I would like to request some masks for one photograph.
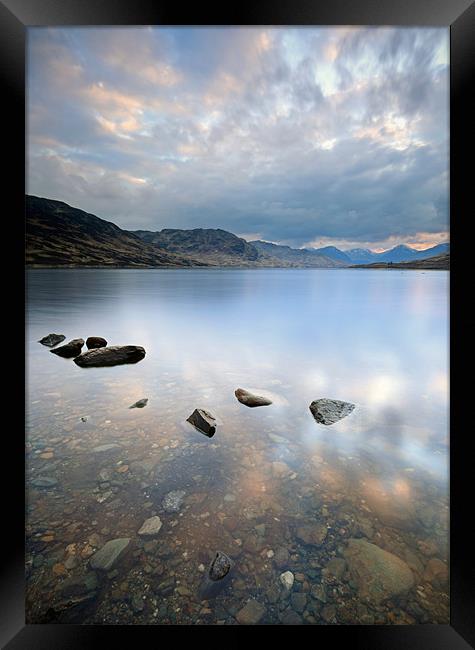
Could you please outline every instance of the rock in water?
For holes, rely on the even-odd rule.
[[[149,537],[153,537],[158,534],[162,526],[162,523],[159,516],[155,516],[145,520],[145,521],[140,529],[139,528],[138,535],[140,536]]]
[[[139,400],[130,406],[129,409],[136,408],[142,408],[146,406],[148,402],[148,398],[144,398]]]
[[[86,341],[86,345],[88,349],[95,349],[105,347],[107,346],[107,342],[104,338],[100,337],[88,337]]]
[[[292,572],[291,571],[287,571],[283,573],[282,573],[279,578],[281,583],[284,587],[285,589],[289,591],[292,589],[294,582],[294,576]]]
[[[81,367],[105,367],[132,363],[136,363],[145,357],[145,351],[143,347],[130,345],[128,346],[113,346],[94,349],[88,351],[75,358],[74,362]]]
[[[254,407],[270,405],[272,404],[272,401],[265,397],[255,395],[241,388],[235,390],[235,395],[239,402],[249,407]]]
[[[199,590],[200,599],[206,600],[210,598],[213,598],[225,588],[229,583],[233,566],[232,560],[225,554],[219,551],[211,563],[208,571],[203,580]]]
[[[50,352],[62,357],[67,358],[76,357],[81,354],[81,350],[84,345],[84,340],[80,338],[72,340],[66,344],[57,348],[50,350]]]
[[[229,572],[231,568],[232,563],[229,557],[225,554],[221,552],[217,552],[216,556],[212,562],[209,571],[209,578],[214,581],[220,580],[224,578]]]
[[[128,546],[130,542],[130,538],[118,538],[109,541],[98,551],[90,558],[90,564],[92,568],[98,570],[109,571],[119,558]]]
[[[383,601],[395,596],[406,592],[414,586],[414,578],[412,572],[406,563],[398,557],[362,539],[349,539],[347,548],[343,554],[347,561],[352,580],[357,584],[360,597],[373,605],[378,605]]]
[[[37,341],[43,345],[50,347],[53,347],[64,340],[65,340],[65,336],[61,334],[61,335],[53,333],[52,333]]]
[[[258,624],[264,615],[266,611],[265,607],[260,603],[252,598],[236,615],[236,620],[242,625],[253,625]]]
[[[354,410],[355,405],[350,403],[337,400],[332,400],[324,398],[313,401],[310,405],[309,408],[313,416],[317,422],[326,425],[330,425],[349,415]]]
[[[162,506],[167,513],[173,513],[178,512],[183,502],[186,492],[181,490],[175,490],[177,491],[172,491],[166,494],[162,502]]]
[[[209,437],[211,437],[215,434],[216,428],[216,420],[210,413],[205,410],[201,409],[195,409],[191,415],[187,419],[187,421],[200,431]]]

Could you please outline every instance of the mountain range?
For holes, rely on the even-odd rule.
[[[26,195],[26,264],[31,267],[184,267],[207,266],[310,268],[336,268],[364,264],[409,262],[449,253],[449,244],[442,244],[420,252],[403,244],[381,254],[365,249],[343,251],[331,246],[318,249],[298,249],[259,240],[249,242],[223,229],[163,229],[159,231],[138,230],[132,231],[121,229],[113,223],[59,201]]]

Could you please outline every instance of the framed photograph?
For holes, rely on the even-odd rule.
[[[469,460],[465,445],[467,386],[448,389],[469,320],[458,317],[457,283],[468,276],[469,238],[457,233],[468,190],[468,169],[461,160],[470,133],[468,96],[474,58],[474,9],[470,2],[337,3],[312,8],[305,3],[182,15],[174,8],[143,4],[5,1],[0,5],[2,77],[12,140],[7,170],[8,250],[24,301],[18,327],[26,332],[23,366],[15,344],[10,361],[15,398],[24,393],[24,414],[15,411],[15,435],[8,440],[9,496],[13,506],[2,573],[2,648],[83,648],[95,643],[134,643],[136,633],[154,642],[157,633],[235,626],[236,630],[278,628],[294,635],[305,627],[318,643],[338,639],[358,648],[471,648],[475,643],[470,525],[463,505]]]

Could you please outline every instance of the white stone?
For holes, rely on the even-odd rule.
[[[283,586],[288,590],[292,589],[292,588],[294,581],[294,576],[292,572],[288,571],[286,571],[280,575],[280,581]]]

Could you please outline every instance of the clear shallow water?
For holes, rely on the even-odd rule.
[[[448,623],[448,590],[446,581],[448,502],[448,437],[447,352],[448,274],[444,272],[349,270],[200,270],[42,270],[28,271],[27,362],[27,557],[29,623],[52,620],[92,623],[235,623],[249,598],[251,613],[263,623]],[[369,602],[346,554],[349,539],[360,538],[399,557],[411,568],[413,588],[379,603]],[[111,344],[136,344],[146,348],[146,359],[134,365],[87,369],[52,354],[36,341],[51,332],[66,334],[67,339],[102,335]],[[108,540],[125,537],[132,540],[110,575],[99,574],[98,584],[71,603],[65,595],[66,580],[92,573],[88,563],[92,554]],[[233,580],[217,597],[203,601],[197,596],[203,572],[218,549],[234,559]],[[317,425],[308,408],[310,402],[323,396],[357,404],[353,414],[331,426]],[[209,440],[185,421],[195,407],[209,410],[218,420],[217,434]],[[271,397],[274,405],[250,410],[235,400],[234,390],[240,387]],[[136,533],[146,518],[158,514],[164,523],[155,541],[145,542]],[[173,489],[186,492],[179,512],[165,513],[161,499]],[[296,576],[292,592],[282,593],[278,576],[287,569]],[[36,488],[30,482],[45,475],[59,481],[53,488]],[[330,575],[327,564],[336,558],[345,559],[338,576]],[[320,544],[310,538],[307,527],[328,531]],[[143,396],[150,400],[144,409],[127,409]],[[117,446],[105,451],[93,450],[109,443]]]

